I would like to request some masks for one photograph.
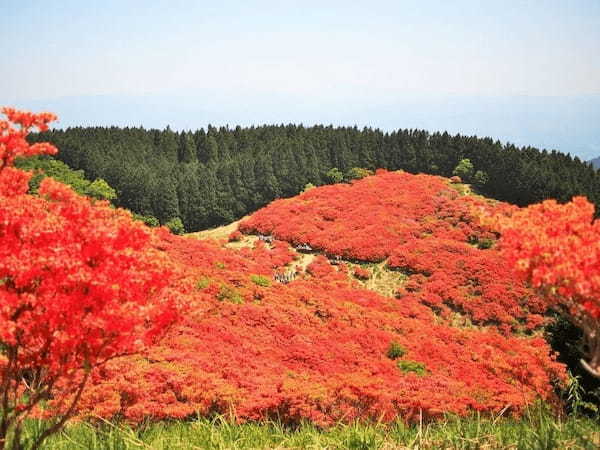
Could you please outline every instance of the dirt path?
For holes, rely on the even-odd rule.
[[[296,260],[290,264],[290,266],[294,271],[301,272],[305,271],[306,267],[311,263],[312,263],[316,256],[315,254],[310,254],[296,253],[301,257],[297,260]]]
[[[368,280],[359,282],[366,288],[387,296],[393,297],[397,289],[405,280],[406,276],[396,272],[390,271],[383,263],[371,265],[372,277]],[[250,216],[247,216],[239,220],[223,226],[197,232],[187,234],[187,236],[199,239],[227,240],[230,234],[237,230],[239,223]],[[305,271],[308,265],[313,262],[318,254],[296,252],[299,258],[288,265],[286,270],[301,273]],[[233,249],[237,249],[245,247],[253,247],[258,239],[258,237],[253,235],[244,235],[240,241],[234,242],[226,242],[225,247]]]
[[[250,216],[246,216],[239,220],[223,226],[210,229],[187,234],[186,236],[193,237],[199,239],[227,239],[230,234],[236,230],[237,230],[239,223],[248,218]]]

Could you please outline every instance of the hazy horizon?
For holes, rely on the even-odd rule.
[[[271,123],[329,124],[389,129],[414,128],[490,137],[512,143],[562,151],[589,160],[600,153],[600,2],[579,0],[567,3],[559,1],[453,2],[377,1],[366,4],[332,1],[325,5],[312,1],[196,2],[174,1],[85,2],[65,1],[53,6],[37,1],[24,3],[8,0],[0,5],[0,33],[6,42],[16,42],[5,49],[1,64],[5,78],[0,86],[0,104],[58,113],[61,127],[93,125],[141,126],[152,128],[196,129],[208,125],[245,125]]]

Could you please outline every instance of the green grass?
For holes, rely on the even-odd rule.
[[[271,286],[271,282],[267,277],[253,274],[254,275],[250,275],[250,280],[255,284],[259,286],[266,287],[267,287]]]
[[[100,426],[93,426],[86,423],[74,424],[48,441],[45,448],[54,450],[79,449],[99,450],[138,449],[344,449],[380,449],[387,450],[404,448],[449,449],[600,449],[600,421],[582,417],[570,417],[560,420],[541,408],[527,414],[519,420],[503,418],[451,418],[426,425],[407,426],[400,423],[390,425],[357,423],[348,425],[340,425],[324,430],[306,423],[293,430],[275,422],[242,424],[234,424],[220,417],[212,420],[203,419],[187,422],[167,422],[150,424],[137,428],[106,423]],[[26,431],[34,433],[34,423]]]
[[[427,371],[424,364],[411,360],[398,360],[397,363],[397,367],[405,373],[409,373],[411,372],[416,374],[419,376],[423,376],[427,374]]]

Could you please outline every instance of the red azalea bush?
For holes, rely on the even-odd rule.
[[[245,233],[271,234],[278,238],[294,244],[308,244],[314,249],[351,259],[378,262],[390,256],[394,248],[414,239],[432,235],[436,237],[464,242],[495,237],[489,228],[482,227],[471,212],[475,206],[494,209],[482,199],[471,196],[462,196],[449,186],[446,178],[427,175],[414,175],[403,172],[378,171],[376,175],[348,184],[339,184],[312,189],[294,198],[276,200],[241,223],[239,229]]]
[[[363,280],[367,280],[371,278],[371,272],[361,267],[356,267],[353,272],[354,276],[358,279]]]
[[[307,273],[289,284],[272,283],[267,287],[254,284],[248,274],[265,274],[286,271],[285,266],[274,267],[268,251],[260,244],[253,249],[233,250],[220,248],[216,243],[166,235],[156,245],[168,255],[190,281],[202,280],[187,292],[191,311],[161,342],[140,355],[112,361],[95,374],[92,387],[83,394],[80,413],[85,416],[121,417],[134,422],[150,419],[179,418],[216,413],[228,414],[240,421],[278,418],[288,423],[310,420],[320,425],[330,425],[340,420],[369,419],[389,421],[401,418],[407,421],[440,417],[449,412],[465,415],[475,411],[494,414],[506,407],[516,415],[537,399],[553,400],[553,382],[564,379],[564,369],[550,354],[548,345],[540,338],[508,337],[491,330],[461,329],[438,323],[431,311],[414,298],[392,299],[360,288],[337,266],[332,266],[324,256],[317,256],[307,269]],[[386,355],[391,342],[398,342],[407,352],[395,362]],[[424,365],[423,374],[401,370],[399,362]]]
[[[502,245],[504,254],[520,275],[537,289],[557,308],[565,313],[567,317],[583,330],[588,359],[584,364],[590,372],[600,377],[600,222],[594,219],[594,205],[582,197],[575,197],[572,202],[562,205],[552,199],[520,210],[515,210],[510,214],[496,217],[495,223],[502,231]]]
[[[242,233],[238,230],[235,231],[229,234],[228,239],[229,242],[240,242],[243,237]]]
[[[169,263],[150,247],[150,235],[146,228],[132,221],[130,213],[110,207],[107,202],[96,202],[76,194],[68,187],[49,178],[43,180],[37,197],[27,194],[30,174],[11,167],[16,157],[55,153],[56,149],[48,144],[29,145],[25,139],[32,126],[44,131],[54,115],[25,113],[6,108],[2,111],[9,119],[0,123],[0,447],[9,435],[18,443],[23,420],[42,402],[60,392],[53,403],[52,422],[33,445],[37,447],[50,434],[58,430],[73,413],[92,369],[116,356],[138,350],[143,340],[149,342],[174,319],[175,310],[166,290],[170,277]]]
[[[520,328],[532,329],[544,323],[543,315],[547,309],[547,303],[537,296],[512,274],[512,270],[497,251],[481,250],[462,242],[431,238],[414,240],[404,245],[397,247],[387,263],[390,268],[404,270],[408,275],[408,283],[399,290],[399,296],[410,295],[447,315],[453,310],[465,312],[475,323],[503,325],[502,329]]]
[[[468,315],[469,319],[479,324],[497,325],[506,331],[521,329],[530,330],[543,324],[544,320],[541,315],[548,309],[546,303],[525,287],[505,264],[497,249],[490,248],[497,237],[494,229],[482,224],[474,210],[483,210],[491,214],[509,210],[511,206],[470,195],[461,195],[442,177],[394,172],[378,171],[376,176],[368,177],[348,185],[327,186],[310,190],[292,199],[278,200],[260,210],[240,225],[242,232],[270,234],[295,244],[306,243],[329,254],[362,261],[381,261],[387,259],[388,268],[402,271],[409,276],[408,283],[398,291],[399,296],[409,294],[438,311],[443,317],[449,317],[452,311]]]

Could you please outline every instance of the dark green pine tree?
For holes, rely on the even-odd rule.
[[[165,173],[161,173],[156,180],[154,195],[152,199],[154,214],[159,220],[163,224],[174,218],[181,217],[181,214],[179,208],[179,202],[177,194],[177,180]]]
[[[178,162],[186,164],[197,161],[196,148],[196,143],[195,145],[193,134],[184,131],[181,132],[179,137],[178,156]]]
[[[256,166],[255,175],[258,182],[258,189],[265,201],[269,201],[281,197],[281,189],[278,180],[275,175],[273,165],[269,157],[263,154],[258,157]]]
[[[158,149],[162,157],[168,161],[174,163],[178,162],[178,148],[179,146],[178,141],[177,134],[168,127],[165,130],[161,132],[159,136]]]

